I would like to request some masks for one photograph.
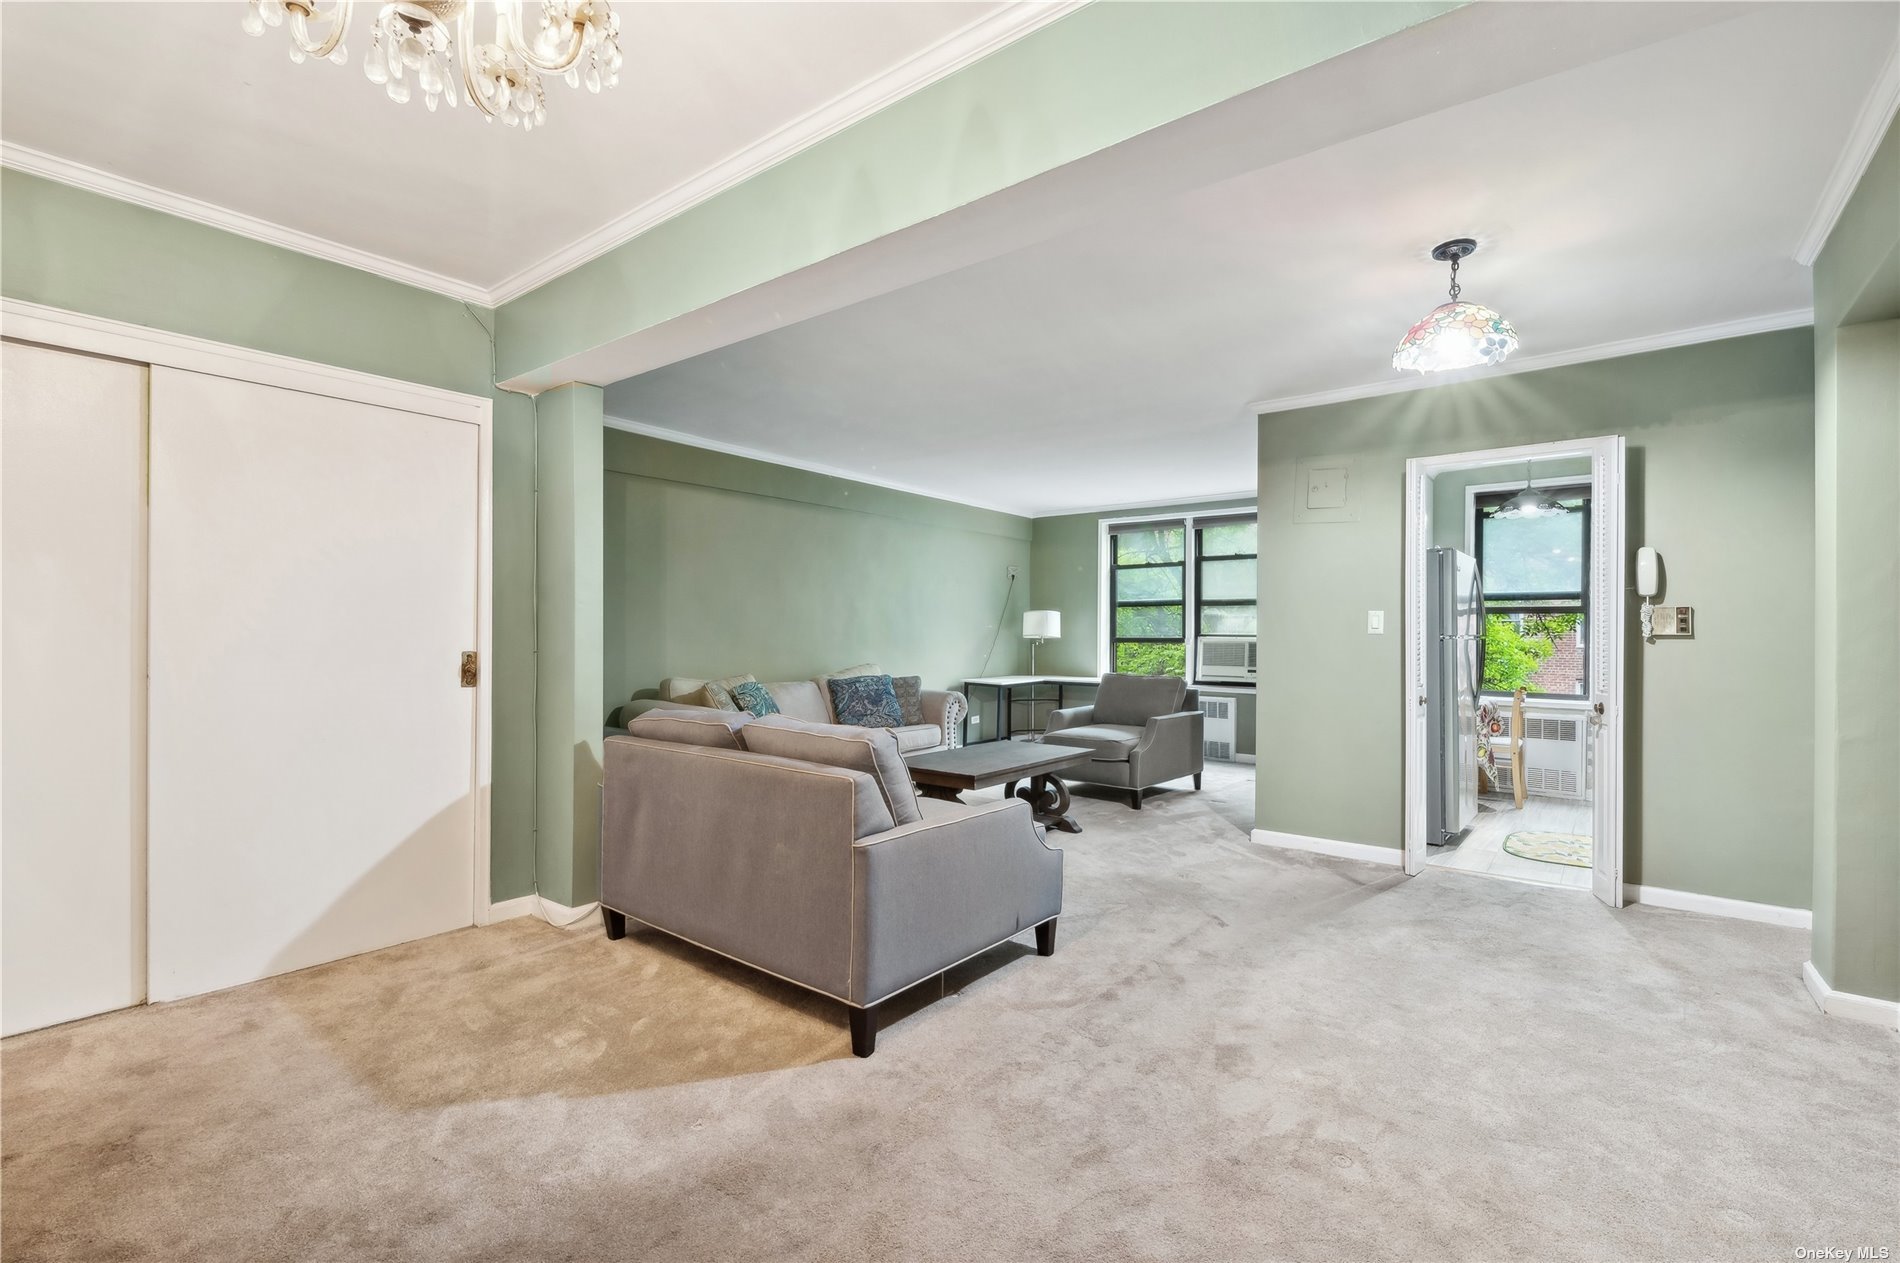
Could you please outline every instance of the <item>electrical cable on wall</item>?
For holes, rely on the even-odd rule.
[[[1000,640],[1001,629],[1007,616],[1014,585],[1017,578],[1017,574],[1011,573],[1003,604],[996,625],[996,631],[982,667],[977,674],[986,675],[997,644]]]

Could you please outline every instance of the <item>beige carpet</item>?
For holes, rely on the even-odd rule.
[[[594,921],[564,932],[528,920],[454,934],[194,1001],[115,1014],[5,1042],[3,1253],[8,1260],[1457,1259],[1789,1259],[1796,1246],[1900,1245],[1900,1040],[1876,1028],[1819,1015],[1799,984],[1806,934],[1637,907],[1615,914],[1578,893],[1436,873],[1409,882],[1379,867],[1260,850],[1192,795],[1169,794],[1138,814],[1108,799],[1079,797],[1057,955],[1006,947],[917,996],[886,1027],[873,1060],[851,1059],[841,1011],[653,935],[609,944]]]

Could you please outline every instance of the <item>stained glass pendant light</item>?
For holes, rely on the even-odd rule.
[[[1467,237],[1441,243],[1431,251],[1433,259],[1450,264],[1450,301],[1439,306],[1410,328],[1393,353],[1394,369],[1414,369],[1421,372],[1442,371],[1492,365],[1502,362],[1518,345],[1517,333],[1510,322],[1493,310],[1479,304],[1460,301],[1459,262],[1476,251],[1478,242]]]

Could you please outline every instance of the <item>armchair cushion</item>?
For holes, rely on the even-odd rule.
[[[628,734],[633,737],[689,745],[730,750],[743,749],[737,730],[751,718],[747,713],[699,708],[668,707],[648,711],[627,723]]]
[[[910,824],[922,819],[915,792],[896,737],[891,729],[806,723],[780,714],[756,719],[745,725],[744,747],[752,752],[864,772],[875,777],[895,824]]]
[[[1094,722],[1101,724],[1142,726],[1151,717],[1178,712],[1183,706],[1185,680],[1170,676],[1145,676],[1110,672],[1101,678],[1094,704]]]
[[[936,748],[944,743],[942,729],[935,723],[899,726],[890,730],[896,738],[901,753],[908,753]]]
[[[1143,736],[1143,729],[1139,726],[1097,723],[1052,731],[1048,738],[1051,744],[1081,746],[1095,750],[1095,760],[1125,760]]]

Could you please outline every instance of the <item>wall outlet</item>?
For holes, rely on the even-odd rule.
[[[1007,577],[1012,580],[1018,578],[1021,569],[1020,565],[1010,563],[1007,567]]]

